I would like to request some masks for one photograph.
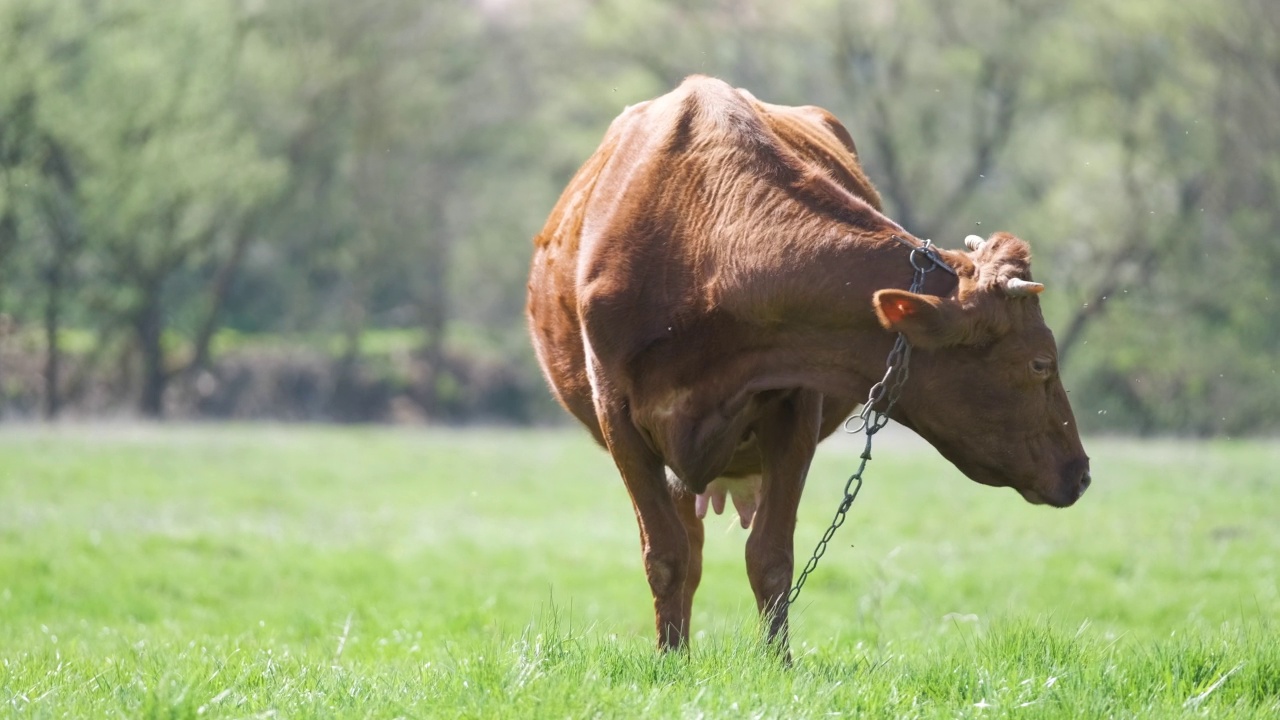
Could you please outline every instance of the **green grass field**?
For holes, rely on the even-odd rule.
[[[8,427],[0,431],[0,715],[19,717],[474,717],[1280,717],[1280,442],[1091,441],[1095,485],[1076,508],[1058,511],[1026,505],[1015,493],[972,485],[923,444],[900,433],[882,435],[862,494],[793,612],[794,667],[784,668],[759,644],[736,518],[716,516],[709,525],[706,575],[695,606],[693,651],[664,657],[653,650],[651,609],[632,512],[609,458],[578,431],[473,431],[254,427],[71,426],[51,429]],[[806,556],[828,521],[861,445],[836,437],[820,449],[802,508],[796,555]]]

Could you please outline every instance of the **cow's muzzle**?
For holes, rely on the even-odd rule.
[[[1069,461],[1062,469],[1057,483],[1051,488],[1045,490],[1027,489],[1017,490],[1027,502],[1037,505],[1049,505],[1054,507],[1063,508],[1071,506],[1081,498],[1092,482],[1088,458]]]

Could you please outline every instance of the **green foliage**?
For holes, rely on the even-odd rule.
[[[213,3],[170,3],[159,11],[147,2],[105,5],[101,15],[93,12],[83,52],[64,72],[75,77],[63,81],[75,92],[54,95],[43,102],[53,134],[66,139],[84,164],[82,184],[83,222],[92,236],[105,244],[104,260],[129,265],[119,275],[154,274],[210,249],[209,231],[275,189],[281,179],[281,164],[260,158],[255,138],[244,131],[229,104],[236,65],[236,21],[230,5]],[[76,112],[80,108],[110,108],[113,112]]]
[[[282,164],[262,156],[233,104],[239,46],[243,31],[236,3],[170,3],[158,9],[142,2],[29,4],[18,2],[4,6],[12,32],[2,38],[9,54],[24,56],[15,90],[0,95],[2,117],[19,120],[24,149],[10,154],[14,166],[36,176],[37,186],[18,195],[16,213],[23,222],[26,269],[41,279],[27,290],[42,312],[47,335],[56,338],[64,304],[75,301],[80,320],[133,330],[142,359],[142,411],[159,415],[168,369],[162,344],[170,284],[177,275],[217,261],[250,212],[277,190],[283,176]],[[60,392],[56,377],[50,377],[46,395]],[[19,308],[18,317],[34,314]],[[95,280],[78,287],[84,277]]]
[[[1280,109],[1280,10],[1266,0],[1231,0],[1216,5],[1082,0],[1068,3],[802,0],[531,2],[188,1],[175,3],[1,0],[0,19],[0,310],[23,325],[71,325],[94,336],[98,373],[133,377],[136,390],[212,366],[207,340],[222,326],[252,334],[339,336],[342,362],[353,367],[371,350],[367,333],[414,331],[422,370],[416,396],[430,415],[466,418],[467,409],[441,415],[437,387],[467,393],[447,366],[478,327],[530,389],[539,383],[522,327],[529,243],[563,187],[622,107],[667,91],[689,73],[716,74],[772,102],[824,105],[847,123],[890,214],[918,235],[955,247],[967,233],[1009,229],[1031,241],[1083,425],[1097,430],[1206,434],[1267,434],[1280,429],[1280,324],[1273,322],[1271,279],[1280,273],[1275,202],[1280,190],[1280,136],[1272,119]],[[168,332],[185,341],[159,347]]]
[[[914,438],[887,430],[863,492],[794,612],[794,667],[786,669],[760,644],[742,558],[744,532],[727,516],[709,518],[706,570],[695,608],[694,645],[689,655],[660,656],[652,647],[652,612],[629,502],[610,460],[583,433],[234,427],[168,428],[125,425],[11,429],[0,438],[0,701],[8,715],[54,716],[565,717],[827,717],[1271,717],[1280,709],[1280,591],[1275,582],[1280,542],[1273,474],[1280,447],[1267,442],[1088,442],[1097,481],[1079,505],[1063,512],[1028,506],[1013,492],[972,485]],[[820,449],[800,513],[797,555],[819,536],[861,444],[835,440]]]

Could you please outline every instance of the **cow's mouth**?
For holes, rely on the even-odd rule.
[[[1082,487],[1078,486],[1075,490],[1048,496],[1031,489],[1015,488],[1020,495],[1029,503],[1033,505],[1046,505],[1058,508],[1065,508],[1074,504],[1083,494],[1087,484],[1086,482]]]
[[[1045,505],[1050,503],[1033,490],[1017,488],[1017,492],[1029,503],[1033,505]]]
[[[952,452],[950,446],[937,442],[936,447],[970,479],[981,484],[994,487],[1009,487],[1016,490],[1028,504],[1065,508],[1076,503],[1091,483],[1087,457],[1070,461],[1063,469],[1060,475],[1024,474],[1013,474],[1002,468]]]

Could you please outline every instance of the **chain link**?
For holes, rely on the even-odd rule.
[[[872,440],[875,434],[888,423],[890,412],[900,396],[909,375],[910,345],[903,334],[899,333],[886,359],[886,372],[882,379],[872,386],[860,412],[846,420],[845,428],[848,433],[864,432],[866,440],[858,468],[848,479],[844,488],[844,495],[829,526],[822,536],[796,582],[785,598],[785,607],[789,608],[795,602],[810,574],[814,571],[838,528],[844,524],[848,512],[863,484],[862,475],[871,456]],[[920,246],[911,246],[909,261],[914,270],[913,279],[909,289],[913,294],[922,291],[926,274],[940,267],[952,274],[956,273],[939,256],[928,239]],[[879,412],[874,407],[887,399],[884,410]],[[895,236],[895,240],[910,246],[906,241]],[[852,421],[858,421],[857,425],[849,426]]]

